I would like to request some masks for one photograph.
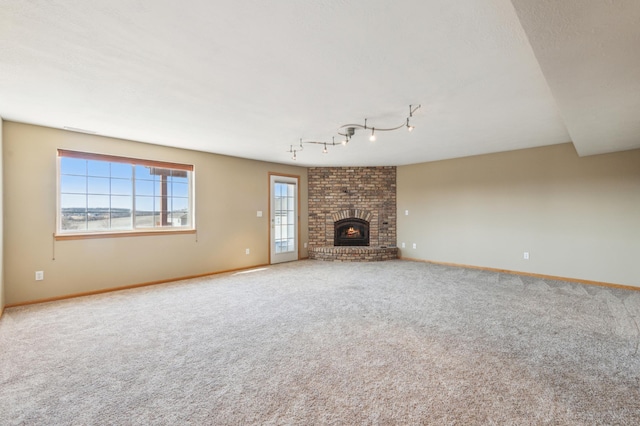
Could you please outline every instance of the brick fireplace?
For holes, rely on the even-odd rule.
[[[347,261],[372,261],[393,259],[397,257],[396,234],[396,167],[311,167],[308,173],[309,207],[309,255],[311,259]],[[351,226],[340,228],[344,223]],[[338,233],[343,236],[339,242]],[[362,234],[366,233],[366,239]]]

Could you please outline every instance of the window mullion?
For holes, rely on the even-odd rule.
[[[131,173],[132,179],[131,178],[132,185],[132,227],[134,230],[137,229],[137,217],[136,194],[136,178],[135,167],[132,163],[131,167],[132,169],[132,175]]]
[[[84,175],[85,181],[85,215],[84,213],[85,220],[84,229],[87,230],[89,229],[89,222],[88,224],[89,218],[89,179],[88,164],[88,160],[85,160],[85,177]]]
[[[109,167],[109,182],[108,189],[109,195],[108,210],[109,218],[108,222],[109,226],[109,230],[113,228],[112,217],[113,219],[112,192],[112,165],[110,162]]]

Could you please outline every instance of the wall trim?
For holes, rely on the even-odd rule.
[[[98,290],[70,294],[66,295],[40,299],[10,304],[6,304],[4,308],[9,308],[50,302],[63,300],[100,294],[149,286],[174,282],[191,279],[228,273],[233,272],[248,270],[256,268],[271,266],[270,264],[258,264],[251,266],[231,269],[192,275],[167,279],[152,281],[141,283],[109,288]]]
[[[119,291],[186,280],[227,273],[248,270],[256,268],[272,266],[271,264],[267,263],[245,267],[237,268],[173,278],[153,281],[86,292],[75,293],[67,295],[33,300],[6,305],[0,308],[0,319],[6,308],[10,308],[50,302]],[[443,262],[428,260],[406,257],[399,257],[399,260],[410,261],[479,270],[540,278],[549,279],[613,288],[640,291],[640,287],[597,281],[541,274],[495,268],[470,265],[448,262]]]
[[[640,287],[636,286],[626,285],[597,281],[549,275],[525,272],[505,269],[486,267],[447,262],[443,262],[406,257],[399,257],[400,260],[428,263],[438,265],[457,267],[487,271],[496,272],[547,279],[557,280],[597,286],[630,290],[640,291]]]

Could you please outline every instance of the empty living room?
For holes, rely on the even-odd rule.
[[[0,423],[9,425],[470,424],[640,424],[640,2],[633,0],[366,1],[362,0],[185,2],[41,0],[0,2]]]

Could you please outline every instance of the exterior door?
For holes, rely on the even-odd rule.
[[[298,260],[298,184],[299,178],[292,176],[270,175],[270,264]]]

